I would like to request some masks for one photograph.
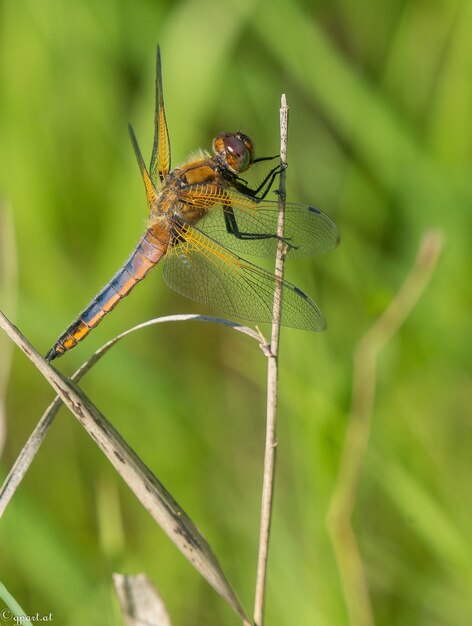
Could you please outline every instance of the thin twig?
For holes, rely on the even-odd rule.
[[[285,169],[281,169],[279,183],[279,207],[277,233],[279,239],[276,258],[275,273],[276,279],[275,283],[272,327],[270,353],[268,358],[267,414],[261,513],[260,534],[256,586],[254,617],[255,626],[263,626],[268,554],[273,498],[277,439],[276,434],[276,427],[278,368],[278,351],[282,310],[282,300],[283,292],[282,285],[286,247],[283,239],[284,233],[285,187]],[[280,159],[282,168],[286,167],[286,159],[288,124],[288,109],[285,94],[281,97],[280,120]]]
[[[438,232],[428,232],[423,236],[415,262],[399,291],[385,312],[360,340],[355,354],[352,399],[347,431],[337,481],[330,505],[327,522],[334,548],[350,619],[351,626],[372,626],[374,622],[365,573],[360,553],[351,523],[351,517],[356,500],[358,483],[365,457],[371,428],[373,404],[375,392],[378,356],[387,343],[398,331],[417,303],[432,276],[442,248],[442,234]]]

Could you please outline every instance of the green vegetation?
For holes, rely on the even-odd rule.
[[[287,190],[289,200],[316,204],[332,217],[341,231],[342,246],[322,258],[290,261],[286,275],[319,302],[330,326],[323,336],[283,329],[281,351],[278,471],[268,586],[267,625],[348,626],[348,614],[326,521],[344,440],[350,404],[354,352],[359,341],[391,301],[411,267],[424,230],[442,228],[446,244],[436,272],[414,311],[380,357],[372,430],[353,516],[377,625],[470,626],[472,615],[472,439],[471,330],[472,82],[472,4],[466,0],[365,1],[256,0],[153,2],[149,0],[42,2],[23,0],[0,3],[0,195],[12,208],[19,279],[16,313],[8,303],[7,280],[11,267],[0,266],[0,307],[43,353],[119,267],[140,237],[146,215],[145,195],[126,127],[132,122],[145,155],[151,155],[155,44],[161,43],[165,95],[174,166],[197,147],[209,148],[216,132],[239,129],[256,139],[259,156],[277,153],[279,98],[285,91],[290,108]],[[265,360],[253,341],[221,327],[190,323],[151,327],[120,343],[82,382],[83,388],[186,510],[209,541],[244,605],[251,611],[256,566],[265,404]],[[72,417],[62,409],[38,456],[0,523],[0,579],[27,615],[52,613],[55,622],[71,626],[121,624],[111,584],[111,572],[145,572],[157,584],[176,626],[238,624],[238,620],[169,542]],[[0,380],[13,358],[6,398],[7,438],[0,469],[3,478],[52,396],[51,390],[18,350],[11,352],[3,334],[0,338]],[[68,375],[96,348],[129,325],[172,312],[210,312],[168,290],[158,267],[80,346],[56,363]]]

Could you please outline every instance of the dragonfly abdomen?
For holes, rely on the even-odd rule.
[[[93,299],[83,312],[79,316],[65,331],[46,355],[46,360],[51,361],[77,345],[78,342],[85,338],[116,305],[123,298],[128,295],[137,283],[144,278],[147,274],[161,259],[166,252],[168,246],[169,236],[163,229],[158,231],[155,227],[149,229],[138,244],[129,259],[124,265],[107,284]]]

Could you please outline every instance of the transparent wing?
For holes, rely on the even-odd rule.
[[[150,175],[154,186],[157,186],[159,179],[162,183],[164,177],[170,170],[171,161],[169,136],[165,113],[163,93],[160,49],[158,45],[157,49],[156,60],[155,104],[155,125],[153,146],[150,164]]]
[[[205,217],[198,222],[199,229],[227,247],[239,253],[265,257],[274,257],[277,246],[277,225],[278,203],[274,201],[258,201],[235,191],[212,185],[205,189],[205,185],[196,185],[191,189],[182,193],[181,198],[194,205],[212,206]],[[339,242],[339,234],[336,226],[329,217],[315,207],[301,204],[286,203],[285,214],[284,239],[290,244],[289,256],[313,256],[335,248]],[[231,223],[236,224],[236,228],[231,229]],[[225,221],[225,211],[228,215]],[[265,239],[260,235],[266,235]]]
[[[274,292],[276,281],[275,276],[261,268],[242,259],[204,235],[200,230],[187,225],[175,226],[175,244],[167,253],[164,269],[164,279],[169,286],[180,294],[230,315],[257,322],[271,322]],[[282,281],[283,306],[282,311],[282,324],[296,328],[315,331],[321,331],[327,328],[322,313],[314,302],[298,288],[287,281]]]

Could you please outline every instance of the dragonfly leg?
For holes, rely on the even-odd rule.
[[[249,196],[257,200],[263,200],[267,195],[273,184],[275,179],[280,173],[286,169],[287,163],[282,165],[279,165],[271,169],[256,189],[253,189],[249,187],[244,179],[238,178],[233,184],[236,189],[245,195]],[[258,160],[256,161],[266,160],[266,157]],[[269,160],[276,157],[268,157]]]
[[[277,234],[271,233],[253,233],[240,231],[237,222],[232,206],[226,203],[223,207],[223,211],[227,232],[241,240],[257,240],[274,239],[278,240],[280,239]],[[282,241],[290,248],[297,248],[291,244],[289,238],[282,238]]]

